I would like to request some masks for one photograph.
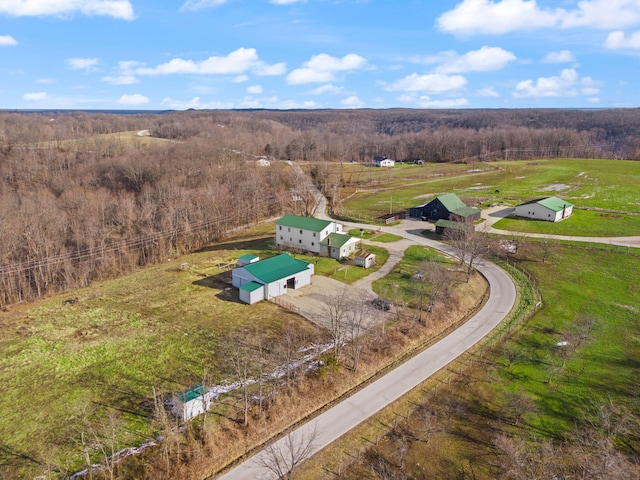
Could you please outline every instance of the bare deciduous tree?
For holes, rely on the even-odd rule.
[[[483,255],[489,251],[489,242],[487,233],[482,230],[475,230],[472,225],[460,222],[460,228],[449,228],[446,230],[445,237],[455,249],[455,255],[462,265],[466,266],[467,283],[474,269],[482,260]]]
[[[266,469],[273,474],[280,480],[293,480],[296,468],[314,453],[315,445],[318,435],[317,424],[313,424],[311,429],[309,425],[293,431],[288,432],[285,436],[281,438],[264,449],[257,457],[255,461],[260,466]]]

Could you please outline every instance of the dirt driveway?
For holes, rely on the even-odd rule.
[[[414,243],[406,238],[398,241],[389,243],[365,242],[388,250],[389,258],[381,268],[350,285],[341,282],[321,275],[313,275],[311,284],[298,289],[289,289],[286,294],[278,298],[298,308],[300,315],[321,326],[328,328],[330,323],[326,313],[327,298],[342,295],[345,291],[350,295],[373,298],[377,295],[372,291],[372,282],[387,275],[403,257],[405,249]],[[386,317],[381,311],[371,309],[372,323],[380,322]]]

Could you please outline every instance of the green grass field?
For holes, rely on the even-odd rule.
[[[640,215],[608,213],[586,210],[574,210],[572,216],[560,222],[549,222],[510,218],[502,219],[494,224],[494,228],[507,231],[547,234],[569,236],[609,237],[630,236],[640,236]]]
[[[640,162],[617,160],[570,159],[545,159],[532,161],[495,162],[488,165],[483,164],[465,165],[466,169],[444,175],[435,174],[442,166],[426,164],[413,172],[411,178],[400,181],[390,180],[383,188],[376,184],[369,188],[365,184],[343,201],[347,214],[355,218],[375,219],[393,209],[395,211],[409,208],[430,200],[440,194],[455,192],[464,200],[484,208],[493,204],[503,204],[511,206],[536,198],[555,195],[572,202],[581,212],[585,209],[601,209],[600,215],[593,213],[589,223],[581,235],[598,236],[598,232],[605,230],[607,225],[618,218],[616,214],[640,212]],[[637,224],[634,218],[632,224],[622,220],[616,230],[622,236],[637,235]]]

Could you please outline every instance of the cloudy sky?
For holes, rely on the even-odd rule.
[[[204,108],[418,108],[637,107],[640,101],[640,0],[185,0],[0,0],[0,109],[142,109],[146,110]]]

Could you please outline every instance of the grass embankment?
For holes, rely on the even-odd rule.
[[[640,182],[640,169],[637,162],[621,160],[568,159],[545,159],[532,161],[497,162],[489,164],[464,165],[465,169],[446,175],[435,175],[442,165],[427,164],[412,170],[412,178],[394,182],[393,177],[382,187],[378,185],[359,185],[342,195],[346,215],[356,219],[375,219],[389,211],[392,204],[394,211],[403,210],[430,200],[440,194],[454,192],[470,204],[478,204],[483,208],[496,203],[511,206],[537,198],[556,195],[576,205],[575,214],[578,222],[585,209],[594,209],[598,211],[583,217],[583,235],[587,236],[614,235],[626,236],[638,234],[638,220],[627,218],[623,221],[618,219],[619,215],[638,213],[640,209],[638,198],[638,186]],[[609,224],[615,225],[613,234],[608,228]]]
[[[389,243],[401,240],[403,237],[396,235],[382,232],[378,230],[359,229],[355,228],[348,231],[349,235],[371,241],[383,243]]]
[[[231,372],[222,351],[225,341],[237,331],[251,331],[276,345],[287,328],[317,336],[319,330],[308,322],[268,302],[262,302],[251,307],[239,303],[237,291],[223,277],[231,277],[224,267],[243,253],[245,244],[233,239],[224,244],[138,271],[130,275],[29,304],[15,306],[0,314],[0,382],[3,392],[0,398],[0,462],[10,478],[26,478],[50,468],[62,475],[85,467],[83,439],[89,447],[108,436],[105,425],[113,423],[116,448],[136,444],[155,435],[151,419],[153,412],[153,388],[159,394],[178,393],[206,378],[209,383],[223,382]],[[263,244],[267,231],[272,235],[273,225],[255,233],[253,239]],[[94,450],[91,461],[99,461],[100,453]]]
[[[639,472],[637,457],[640,446],[640,405],[637,398],[637,368],[640,363],[640,326],[638,319],[640,300],[640,259],[636,256],[581,248],[557,247],[552,260],[543,263],[537,259],[536,245],[527,245],[520,255],[522,264],[537,280],[545,305],[533,318],[468,367],[453,375],[453,380],[437,389],[427,386],[414,392],[412,408],[399,411],[404,417],[386,421],[388,435],[380,438],[380,429],[367,435],[371,447],[357,458],[342,478],[375,478],[383,472],[418,479],[441,478],[529,478],[534,474],[539,478],[565,477],[586,478],[637,478]]]

